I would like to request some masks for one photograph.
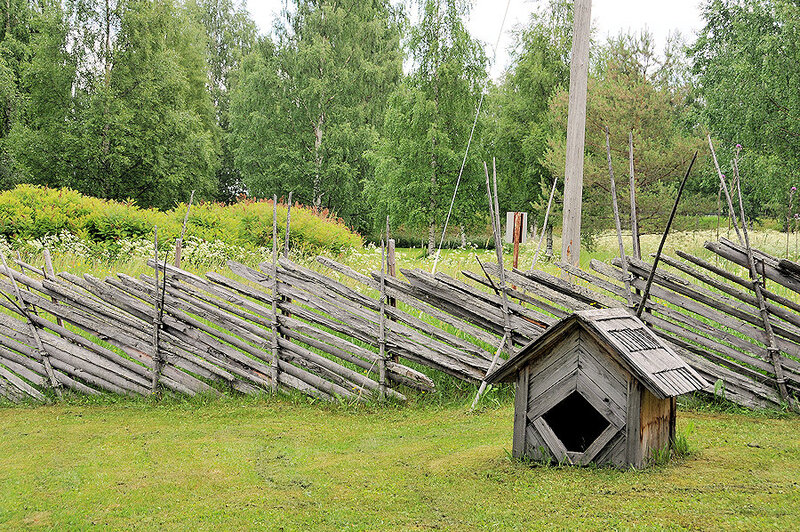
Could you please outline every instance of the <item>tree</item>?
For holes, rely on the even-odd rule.
[[[231,114],[233,153],[248,191],[255,196],[268,196],[293,190],[296,200],[333,209],[353,225],[362,226],[366,217],[359,200],[362,182],[371,172],[363,153],[373,144],[388,96],[401,76],[402,62],[398,12],[385,0],[356,1],[297,0],[291,10],[287,9],[275,30],[276,43],[261,43],[254,56],[243,63],[240,87],[234,92]]]
[[[541,203],[543,192],[545,205],[554,176],[544,163],[544,155],[547,150],[550,134],[547,116],[550,101],[555,91],[564,88],[569,83],[569,55],[571,47],[572,17],[572,3],[565,0],[550,0],[545,8],[533,13],[527,26],[516,31],[511,65],[498,86],[493,86],[487,96],[482,119],[484,123],[484,151],[486,157],[496,156],[501,169],[499,179],[500,211],[528,211]],[[563,175],[561,170],[554,175]]]
[[[690,52],[702,102],[701,117],[714,135],[721,139],[719,154],[723,166],[729,168],[733,146],[740,143],[744,148],[740,165],[743,174],[742,187],[755,213],[784,217],[784,200],[791,186],[798,184],[798,168],[800,164],[800,3],[788,0],[708,0],[703,7],[704,26]]]
[[[305,142],[295,129],[298,110],[292,103],[290,92],[291,87],[283,73],[274,44],[270,38],[262,38],[251,54],[244,58],[241,67],[241,79],[231,96],[231,124],[230,142],[237,170],[241,172],[244,184],[249,194],[259,197],[264,197],[293,190],[295,199],[306,202],[314,196],[306,175],[302,170],[308,157],[308,152]]]
[[[190,0],[188,6],[195,20],[204,27],[207,39],[206,54],[209,74],[208,85],[215,112],[216,120],[220,135],[220,164],[217,174],[218,190],[215,198],[221,201],[230,201],[244,192],[240,173],[235,166],[233,155],[228,142],[230,131],[230,104],[231,94],[237,82],[238,74],[243,58],[252,51],[257,41],[257,28],[247,9],[245,0],[235,4],[233,0]]]
[[[10,141],[15,162],[27,181],[73,188],[97,196],[118,199],[132,198],[144,206],[169,207],[196,188],[200,197],[210,197],[215,190],[214,175],[218,163],[213,108],[206,87],[205,42],[201,28],[192,22],[183,8],[170,0],[144,1],[83,0],[71,3],[68,19],[55,12],[47,21],[51,30],[37,35],[31,67],[24,78],[30,94],[24,110],[25,118],[12,130]]]
[[[54,186],[66,186],[71,184],[70,179],[75,174],[64,170],[81,153],[74,135],[75,122],[71,114],[72,104],[72,90],[76,75],[75,56],[67,50],[67,37],[69,29],[65,13],[58,1],[41,3],[41,11],[30,11],[29,28],[28,59],[19,67],[18,86],[20,96],[15,118],[8,131],[4,146],[9,159],[9,170],[14,176],[15,182],[26,182]]]
[[[468,5],[458,0],[427,0],[422,4],[419,24],[412,29],[409,46],[415,69],[392,95],[385,119],[383,135],[371,155],[375,168],[375,181],[367,187],[367,194],[373,203],[381,207],[379,220],[388,213],[397,225],[428,229],[428,254],[434,253],[437,224],[444,223],[472,126],[475,109],[486,78],[486,59],[481,45],[468,34],[462,19],[468,12]],[[482,197],[483,171],[473,151],[463,175],[463,182],[454,210],[457,219],[464,222],[474,219]]]
[[[687,104],[685,86],[671,84],[669,80],[685,79],[679,73],[680,67],[672,62],[670,53],[661,58],[654,53],[651,36],[645,32],[637,36],[625,35],[610,40],[597,56],[590,75],[587,108],[586,156],[584,170],[584,183],[582,236],[590,240],[595,233],[613,226],[610,204],[610,188],[604,127],[608,126],[611,133],[611,146],[621,214],[629,213],[628,172],[628,133],[633,130],[635,149],[635,168],[637,192],[637,215],[644,230],[661,229],[671,209],[677,186],[695,150],[702,150],[705,145],[703,135],[685,128],[680,118]],[[560,90],[554,97],[550,106],[549,117],[554,133],[549,140],[549,149],[545,157],[545,163],[552,173],[560,172],[564,162],[568,96],[566,90]],[[698,164],[692,172],[695,177],[709,170]]]
[[[0,5],[0,187],[10,187],[19,179],[14,167],[13,159],[8,151],[8,137],[14,124],[18,120],[25,95],[21,83],[23,72],[31,59],[31,39],[35,34],[34,29],[38,15],[35,5],[27,0],[7,0]]]

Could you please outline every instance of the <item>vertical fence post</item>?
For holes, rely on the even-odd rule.
[[[493,189],[490,183],[488,169],[485,165],[487,190],[490,204],[490,213],[493,219],[493,231],[497,258],[500,276],[500,288],[502,299],[502,303],[504,318],[504,330],[506,334],[507,352],[510,358],[513,354],[513,342],[508,301],[507,290],[503,260],[503,246],[502,237],[500,231],[499,204],[497,193],[496,167],[493,159]]]
[[[737,218],[729,190],[725,180],[725,177],[720,168],[716,155],[710,134],[707,137],[714,164],[720,180],[720,184],[725,195],[725,196],[729,210],[730,223],[731,222],[736,232],[739,242],[743,246],[745,244],[737,223]]]
[[[158,385],[163,364],[159,346],[160,340],[161,316],[159,308],[159,276],[158,237],[157,226],[154,226],[154,265],[155,273],[154,296],[153,302],[154,304],[153,327],[152,336],[153,352],[152,356],[153,362],[153,370],[151,384],[151,394],[158,394]]]
[[[176,268],[180,268],[181,266],[182,245],[185,235],[189,214],[193,201],[195,192],[194,189],[191,193],[190,199],[184,218],[180,237],[176,240],[176,244],[175,259],[174,264]]]
[[[387,274],[392,277],[396,277],[396,264],[395,243],[395,239],[390,238],[390,229],[389,216],[387,216],[386,221],[387,241],[386,266]],[[394,297],[389,297],[385,299],[391,307],[396,308],[398,303]],[[399,357],[396,353],[390,355],[392,361],[396,363],[399,362]]]
[[[549,198],[541,231],[538,242],[533,261],[530,268],[532,272],[538,261],[539,256],[543,240],[547,234],[548,236],[547,247],[548,245],[547,254],[548,257],[552,257],[552,233],[547,232],[549,216],[557,184],[557,175],[554,179]]]
[[[486,178],[487,192],[489,200],[490,212],[498,262],[500,282],[500,291],[504,316],[504,335],[499,344],[491,364],[486,373],[487,376],[495,367],[504,344],[505,343],[509,359],[513,354],[513,342],[509,311],[502,252],[502,239],[500,233],[499,205],[498,204],[496,178],[496,169],[493,163],[494,195],[490,183],[488,169],[484,163]],[[471,410],[476,407],[487,386],[485,375],[471,405]]]
[[[381,401],[385,400],[387,394],[386,383],[387,367],[386,340],[385,321],[386,317],[385,308],[386,301],[385,278],[385,262],[386,249],[384,240],[381,238],[381,265],[380,288],[380,301],[379,305],[380,309],[379,326],[379,398]]]
[[[272,340],[271,385],[271,390],[273,394],[277,393],[279,373],[279,363],[277,301],[278,303],[279,293],[277,274],[277,195],[273,196],[273,210],[272,261],[273,270],[272,273]]]
[[[607,156],[607,160],[610,178],[610,190],[612,198],[612,204],[620,257],[626,292],[626,297],[629,309],[635,307],[631,289],[631,278],[629,274],[627,260],[625,254],[624,245],[622,236],[615,181],[612,163],[610,144],[610,135],[608,126],[604,126],[606,140]]]
[[[630,190],[631,227],[632,233],[633,256],[638,260],[641,260],[641,251],[637,213],[636,208],[636,189],[635,184],[634,161],[633,130],[629,134],[629,168]]]
[[[283,257],[288,260],[289,256],[290,225],[291,210],[292,204],[292,197],[293,193],[291,190],[288,196],[286,220],[286,225],[283,254]],[[290,297],[286,296],[280,296],[280,303],[291,303],[292,301]],[[280,314],[291,318],[291,313],[281,307]],[[290,342],[291,338],[286,335],[281,335],[285,340]],[[277,265],[274,271],[277,272]]]

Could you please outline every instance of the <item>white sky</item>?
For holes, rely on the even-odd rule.
[[[621,31],[648,29],[653,33],[658,51],[662,49],[668,33],[677,29],[688,38],[702,27],[700,12],[701,0],[672,0],[667,2],[648,0],[593,0],[592,5],[592,19],[597,31],[596,37],[602,40]],[[468,27],[473,36],[485,43],[487,56],[491,59],[507,3],[500,0],[475,0],[473,6]],[[498,78],[508,63],[507,49],[511,42],[510,30],[518,24],[527,22],[529,15],[543,0],[510,0],[508,15],[498,49],[497,60],[491,72],[492,78]],[[248,5],[249,10],[262,33],[268,33],[272,27],[273,20],[285,4],[285,0],[249,0]]]

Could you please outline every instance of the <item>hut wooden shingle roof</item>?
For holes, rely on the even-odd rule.
[[[543,334],[490,374],[486,379],[488,383],[513,380],[518,370],[526,364],[545,352],[574,327],[579,326],[591,334],[602,345],[606,345],[619,360],[657,397],[662,399],[687,393],[705,388],[708,384],[701,376],[684,362],[670,347],[645,326],[643,322],[625,309],[596,309],[576,312],[549,327]]]

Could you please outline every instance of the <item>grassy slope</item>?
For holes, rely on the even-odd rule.
[[[130,402],[104,406],[59,406],[0,410],[0,525],[14,529],[27,525],[62,528],[104,527],[326,529],[525,529],[551,527],[627,527],[726,529],[784,529],[800,522],[800,425],[797,420],[681,411],[678,430],[694,427],[689,439],[694,454],[684,461],[639,472],[623,472],[609,469],[532,467],[513,463],[506,457],[511,445],[512,407],[511,402],[470,415],[463,406],[351,409],[284,400],[228,399],[207,404]]]

